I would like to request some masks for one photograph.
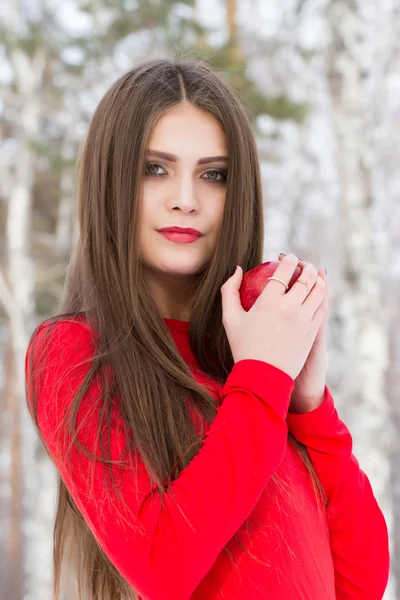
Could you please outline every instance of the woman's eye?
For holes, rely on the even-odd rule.
[[[224,183],[226,180],[227,175],[227,171],[225,170],[210,170],[205,174],[211,174],[215,175],[210,178],[206,178],[208,179],[214,183]],[[218,175],[222,177],[222,179],[217,179],[216,176],[218,176]]]
[[[145,168],[145,175],[156,176],[158,176],[157,169],[163,169],[163,167],[157,163],[146,163]]]
[[[227,172],[226,170],[213,169],[206,172],[206,175],[212,175],[205,178],[214,183],[222,183],[226,182]],[[148,162],[145,166],[145,170],[144,172],[146,176],[153,176],[158,177],[164,174],[157,172],[159,168],[160,169],[165,172],[165,168],[158,163],[152,162]],[[220,179],[217,178],[220,177]]]

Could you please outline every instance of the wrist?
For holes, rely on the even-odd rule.
[[[325,388],[323,393],[318,396],[312,397],[304,397],[296,396],[295,392],[292,393],[289,410],[288,412],[292,414],[304,414],[312,411],[319,407],[323,402],[325,398]]]

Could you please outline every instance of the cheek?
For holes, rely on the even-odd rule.
[[[137,213],[138,217],[138,225],[145,227],[150,223],[155,226],[158,224],[157,221],[158,208],[157,207],[157,198],[159,198],[159,194],[153,189],[151,189],[151,186],[143,186],[143,188],[138,205],[138,209]]]
[[[156,178],[147,178],[142,182],[140,195],[143,205],[148,207],[152,204],[162,195],[162,191],[165,187],[165,182],[160,181]]]

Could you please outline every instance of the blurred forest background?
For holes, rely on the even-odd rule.
[[[186,50],[205,59],[234,86],[250,114],[259,148],[265,197],[265,260],[277,260],[279,252],[295,252],[305,260],[327,268],[331,286],[328,382],[340,415],[353,434],[353,451],[368,476],[390,530],[392,565],[385,600],[400,600],[400,190],[400,0],[181,0],[2,0],[0,6],[0,345],[1,356],[0,435],[0,597],[9,600],[48,600],[51,596],[52,531],[56,494],[54,470],[38,441],[25,407],[24,359],[29,337],[38,323],[56,312],[71,251],[78,234],[76,221],[75,166],[90,117],[103,94],[118,77],[146,57],[174,57]]]

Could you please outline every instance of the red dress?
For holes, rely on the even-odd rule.
[[[198,381],[212,387],[219,404],[217,415],[207,430],[200,451],[171,484],[178,506],[166,491],[163,507],[138,454],[136,473],[113,467],[123,496],[141,529],[132,527],[132,518],[116,519],[116,507],[124,513],[118,495],[110,500],[105,492],[103,465],[97,462],[92,480],[88,456],[74,448],[72,470],[63,459],[68,433],[64,442],[56,443],[56,429],[66,408],[80,386],[90,364],[74,369],[74,365],[91,356],[93,349],[88,324],[63,321],[57,324],[46,350],[48,359],[41,375],[38,411],[39,425],[49,451],[60,474],[97,541],[116,568],[144,600],[381,600],[388,581],[390,557],[387,526],[368,479],[352,452],[352,437],[346,425],[340,420],[328,387],[322,405],[308,414],[290,414],[288,409],[294,381],[287,373],[263,361],[241,360],[235,364],[223,386],[194,369],[199,369],[188,342],[188,322],[165,319],[176,345]],[[100,455],[96,440],[96,402],[101,394],[96,379],[87,392],[80,408],[77,424],[85,423],[79,437],[80,441]],[[316,471],[329,500],[328,509],[321,520],[308,472],[298,454],[287,442],[288,430],[307,447]],[[117,411],[112,434],[112,458],[118,459],[126,446]],[[290,501],[270,479],[274,471],[288,483],[294,501]],[[33,338],[35,353],[44,330],[45,322]],[[241,545],[246,546],[253,558],[245,552]],[[241,544],[232,538],[237,533]]]

